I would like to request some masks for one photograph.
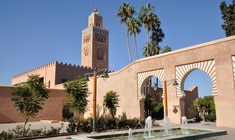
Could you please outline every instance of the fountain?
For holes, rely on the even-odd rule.
[[[188,123],[187,117],[186,116],[182,116],[181,121],[182,121],[182,125],[187,125]]]
[[[189,135],[189,131],[188,133],[187,129],[184,128],[188,123],[187,117],[186,116],[182,116],[181,119],[181,123],[182,127],[181,132],[183,135]]]
[[[164,126],[165,132],[167,136],[169,135],[170,125],[170,120],[167,115],[166,117],[165,115],[164,120]]]
[[[133,129],[129,128],[128,135],[128,140],[132,140],[132,130]]]
[[[164,118],[164,127],[163,129],[158,127],[152,128],[152,120],[151,116],[148,116],[145,120],[145,125],[144,129],[132,129],[128,126],[127,125],[128,130],[120,131],[112,131],[112,133],[109,132],[105,133],[106,132],[94,134],[82,136],[75,136],[70,138],[73,140],[78,140],[87,139],[91,140],[95,139],[110,140],[116,140],[120,139],[125,140],[136,140],[157,139],[167,139],[165,138],[175,139],[173,138],[180,140],[180,139],[184,140],[197,139],[205,138],[222,135],[226,135],[228,131],[222,130],[206,129],[202,129],[198,128],[196,129],[184,127],[187,125],[187,119],[186,117],[182,117],[182,123],[181,127],[170,127],[170,119],[167,117]],[[137,127],[137,125],[142,125],[139,123],[134,127]]]
[[[139,126],[142,130],[143,128],[141,124],[140,121],[135,125],[134,129],[137,129],[138,127]]]
[[[152,129],[151,137],[149,137],[143,134],[143,130],[134,130],[130,129],[126,131],[128,132],[120,131],[107,132],[92,134],[88,134],[84,135],[80,134],[79,136],[73,136],[72,135],[71,140],[94,140],[98,139],[107,140],[149,140],[149,139],[153,140],[157,139],[161,140],[166,139],[188,140],[195,139],[209,138],[215,136],[226,135],[227,133],[228,132],[224,130],[204,129],[197,129],[187,128],[188,134],[182,134],[182,132],[181,128],[173,127],[175,128],[171,128],[171,135],[167,136],[164,134],[163,133],[162,129]]]
[[[148,131],[146,132],[148,132],[148,136],[150,139],[151,135],[152,122],[152,118],[153,117],[149,116],[145,119],[145,127],[144,131],[145,130],[144,132]]]

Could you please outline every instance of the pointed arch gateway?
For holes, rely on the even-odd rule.
[[[193,63],[177,66],[176,67],[176,78],[179,84],[176,88],[177,88],[177,97],[181,97],[184,96],[184,91],[182,83],[184,82],[187,76],[192,70],[196,69],[200,69],[208,74],[212,82],[212,95],[217,95],[217,89],[216,76],[215,65],[215,61],[213,60],[206,60],[208,61],[204,61]],[[138,100],[142,98],[142,85],[145,79],[150,76],[154,76],[158,78],[163,84],[163,82],[165,79],[164,73],[164,69],[157,69],[157,70],[142,72],[137,74],[138,84],[138,89],[137,96]],[[233,57],[233,58],[235,62],[235,57]],[[235,66],[235,63],[234,64]]]
[[[189,73],[196,69],[199,69],[203,71],[208,74],[212,82],[212,96],[217,95],[217,85],[216,80],[215,61],[213,60],[205,60],[207,61],[203,61],[192,63],[176,66],[175,67],[176,79],[179,84],[180,85],[176,86],[176,98],[180,99],[180,98],[185,96],[184,91],[184,85],[181,83],[185,83],[184,82]],[[161,82],[162,84],[166,79],[164,73],[164,68],[160,68],[162,69],[158,69],[150,71],[141,72],[137,74],[138,85],[137,96],[137,100],[142,101],[140,100],[144,98],[144,88],[143,86],[145,82],[148,77],[153,76],[157,77]],[[164,92],[162,96],[163,98],[165,97]]]
[[[142,86],[146,78],[150,77],[148,76],[153,76],[157,77],[163,84],[164,78],[165,80],[164,73],[164,69],[157,69],[157,70],[142,72],[137,74],[138,84],[137,100],[140,100],[143,96],[144,92],[143,94],[143,90]]]
[[[183,84],[187,76],[191,71],[196,69],[200,69],[208,74],[212,82],[212,96],[217,95],[217,89],[216,76],[215,65],[215,61],[213,60],[206,60],[208,61],[204,61],[193,63],[177,66],[176,67],[176,78],[178,82],[179,80],[179,86],[177,86],[177,97],[181,97],[184,96],[184,89]]]

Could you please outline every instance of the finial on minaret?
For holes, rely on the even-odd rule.
[[[95,4],[94,7],[94,12],[97,12],[97,9]]]

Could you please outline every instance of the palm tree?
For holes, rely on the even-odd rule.
[[[147,42],[146,40],[147,46],[149,46],[149,32],[151,32],[151,36],[150,36],[152,41],[154,41],[154,46],[158,46],[159,48],[159,42],[161,42],[164,37],[165,36],[160,27],[161,21],[160,23],[159,19],[155,13],[154,15],[154,10],[155,8],[148,3],[146,6],[142,6],[139,17],[140,21],[143,23],[146,30],[146,36]],[[147,51],[152,51],[147,49],[149,48],[150,49],[152,48],[147,47],[145,53],[149,55],[144,55],[147,56],[145,57],[150,56],[154,55],[159,54],[159,50],[154,52],[151,52],[151,54]]]
[[[151,29],[152,24],[154,23],[156,19],[155,20],[156,16],[153,15],[156,15],[152,12],[154,12],[154,7],[151,7],[150,3],[149,2],[146,6],[142,6],[140,11],[139,18],[142,24],[143,22],[144,26],[145,30],[146,28],[146,41],[147,45],[149,41],[148,42],[149,38],[149,32]]]
[[[172,51],[171,47],[169,47],[168,45],[166,46],[162,49],[161,53],[164,53]]]
[[[129,5],[128,3],[124,3],[121,7],[120,5],[119,11],[118,9],[117,17],[120,18],[120,22],[121,24],[124,23],[126,24],[126,33],[127,43],[128,51],[130,62],[132,62],[132,59],[130,50],[129,37],[128,24],[130,21],[130,20],[135,12],[134,7]]]
[[[136,34],[141,32],[140,26],[141,28],[141,22],[136,18],[132,18],[129,23],[128,27],[128,31],[131,33],[129,34],[134,36],[134,40],[136,55],[136,59],[138,59],[138,52],[136,40]]]
[[[165,36],[165,35],[160,27],[161,23],[158,18],[159,17],[156,17],[157,21],[156,19],[156,23],[152,24],[151,31],[152,29],[151,33],[152,31],[151,38],[152,40],[156,42],[156,45],[159,45],[160,41],[161,43],[162,41]]]
[[[159,54],[161,47],[157,45],[155,41],[150,41],[152,42],[149,42],[147,46],[144,46],[143,56],[148,57],[148,56],[152,56],[158,54]]]

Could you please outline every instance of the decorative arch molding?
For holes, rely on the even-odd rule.
[[[232,56],[232,61],[233,71],[233,75],[234,87],[235,85],[235,56]]]
[[[154,76],[158,78],[161,82],[163,82],[165,78],[164,75],[164,69],[157,69],[157,70],[142,72],[137,74],[138,85],[137,89],[138,87],[137,92],[137,99],[139,100],[142,98],[141,93],[142,95],[141,91],[141,87],[146,78],[148,78],[150,76]]]
[[[187,76],[192,70],[196,69],[200,69],[207,73],[209,76],[212,82],[212,95],[217,95],[217,89],[216,76],[215,65],[215,61],[213,60],[206,60],[208,61],[204,61],[193,63],[177,66],[176,67],[176,78],[179,82],[179,86],[177,86],[177,97],[180,97],[185,96],[183,90],[184,92],[183,85],[180,83],[183,83]]]
[[[232,60],[233,70],[233,82],[235,88],[235,56],[232,56]]]

